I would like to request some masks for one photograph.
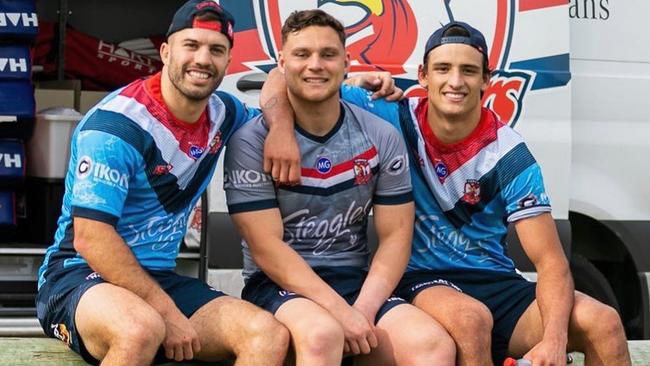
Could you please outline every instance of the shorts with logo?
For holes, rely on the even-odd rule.
[[[423,270],[407,271],[395,290],[397,295],[412,303],[416,295],[421,291],[427,288],[439,285],[446,285],[466,294],[484,303],[489,309],[492,315],[494,324],[492,334],[492,354],[495,364],[501,365],[508,354],[508,345],[513,331],[519,319],[535,298],[536,284],[528,281],[515,272],[508,272],[477,270],[437,271]]]
[[[37,310],[37,316],[43,329],[48,336],[60,339],[76,352],[81,355],[86,362],[93,364],[100,363],[89,353],[77,331],[75,321],[76,308],[82,295],[89,289],[98,284],[106,282],[99,275],[86,265],[80,265],[54,272],[47,272],[47,280],[39,290],[36,298]],[[221,292],[212,288],[198,279],[179,275],[172,271],[160,271],[146,270],[150,275],[172,299],[183,314],[189,318],[201,307],[214,299],[226,295]],[[159,363],[168,362],[161,347],[154,362]]]
[[[304,298],[304,296],[291,292],[285,290],[276,284],[261,271],[252,275],[247,281],[242,293],[242,299],[246,300],[274,314],[287,301],[297,298]],[[365,270],[354,267],[313,267],[314,272],[351,305],[355,302],[367,275]],[[408,303],[403,299],[398,297],[392,296],[381,306],[375,317],[375,324],[384,315],[393,308],[398,305]]]

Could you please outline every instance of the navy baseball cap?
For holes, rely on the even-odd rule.
[[[426,44],[424,55],[425,58],[431,50],[441,45],[453,43],[462,44],[466,44],[475,48],[487,58],[488,58],[488,48],[484,37],[482,33],[468,24],[460,21],[453,21],[443,26],[434,32],[429,38]],[[447,30],[455,26],[465,29],[469,33],[469,37],[461,36],[443,36]]]
[[[227,37],[232,48],[234,41],[234,19],[231,14],[221,7],[216,1],[210,0],[189,0],[177,10],[173,18],[167,33],[167,37],[176,32],[188,28],[200,28],[212,30],[222,33]],[[216,14],[217,20],[203,21],[195,18],[196,16],[208,12]]]

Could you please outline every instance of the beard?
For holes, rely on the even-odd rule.
[[[173,61],[172,61],[169,68],[168,75],[172,85],[178,90],[180,94],[193,101],[201,101],[207,99],[216,89],[223,79],[224,75],[213,68],[207,67],[201,67],[202,71],[209,72],[212,76],[212,82],[204,87],[197,87],[189,85],[185,82],[184,77],[187,71],[187,67],[185,66],[177,67]]]

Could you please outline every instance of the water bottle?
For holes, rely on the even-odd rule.
[[[508,358],[504,361],[503,366],[532,366],[532,362],[528,360],[524,359],[520,359],[516,360],[512,358]]]

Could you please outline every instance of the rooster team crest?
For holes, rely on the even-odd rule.
[[[358,185],[367,184],[371,180],[372,176],[372,171],[368,161],[365,159],[355,159],[354,162],[353,168],[355,176],[355,184]]]
[[[473,205],[479,202],[481,198],[480,193],[480,184],[478,180],[472,179],[468,179],[464,186],[464,194],[462,200],[467,203]]]
[[[209,145],[209,153],[211,154],[215,154],[221,147],[223,143],[222,140],[222,135],[221,131],[218,131],[215,135],[213,139],[211,141]]]

